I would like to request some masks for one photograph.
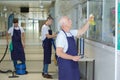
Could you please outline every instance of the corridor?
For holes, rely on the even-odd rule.
[[[52,62],[49,66],[48,72],[52,75],[53,79],[51,79],[43,78],[42,74],[43,70],[43,50],[42,43],[41,39],[44,37],[41,37],[41,30],[46,33],[45,34],[45,38],[47,36],[49,31],[52,30],[53,34],[56,33],[58,34],[54,35],[58,37],[62,27],[61,23],[63,22],[60,21],[61,17],[65,16],[69,17],[71,23],[68,23],[70,27],[69,31],[71,36],[71,30],[80,31],[81,35],[77,38],[75,37],[74,36],[77,47],[76,51],[70,53],[78,52],[77,56],[81,58],[77,60],[79,65],[80,75],[81,80],[120,80],[120,75],[119,77],[120,71],[120,32],[120,0],[0,0],[0,60],[3,56],[6,48],[7,43],[6,40],[6,32],[15,24],[12,22],[16,17],[18,20],[18,26],[16,27],[21,27],[24,29],[25,33],[25,48],[26,66],[28,73],[29,74],[23,75],[15,75],[20,77],[16,78],[8,78],[13,75],[12,74],[11,72],[7,73],[0,73],[0,80],[58,80],[58,66],[56,66],[55,59],[55,51],[53,45],[52,48]],[[15,71],[14,70],[13,62],[11,60],[11,54],[9,50],[9,48],[4,59],[0,64],[0,70],[6,71],[9,70]],[[61,41],[60,42],[60,48],[66,48],[67,51],[67,45],[66,47],[67,42],[63,39],[67,37],[60,37],[60,39],[56,38]],[[88,26],[87,31],[83,28],[85,24],[88,20],[86,20],[90,18],[90,15],[92,15],[92,20],[88,22],[89,24],[89,28]],[[46,21],[48,17],[52,17],[53,19],[49,24],[44,22]],[[46,31],[42,30],[42,25],[44,24],[51,27],[47,27]],[[46,72],[44,69],[44,73],[47,73],[47,69]],[[51,51],[47,51],[48,49],[47,48],[46,53]],[[67,60],[71,55],[68,57],[67,55]],[[56,42],[57,42],[55,37],[54,38]],[[74,74],[72,77],[75,78]],[[86,32],[82,34],[85,30]],[[57,46],[58,50],[59,46]],[[73,59],[73,57],[69,59]],[[73,47],[75,46],[70,45]],[[82,29],[84,30],[79,30]],[[74,48],[70,49],[71,50]],[[59,50],[58,53],[60,52]]]
[[[12,76],[12,73],[0,73],[0,76],[2,76],[2,79],[0,79],[1,80],[58,80],[57,70],[57,66],[54,63],[54,55],[55,53],[53,49],[52,60],[52,64],[50,64],[49,71],[52,76],[53,74],[53,79],[49,79],[43,78],[41,72],[42,74],[43,62],[43,51],[40,38],[39,31],[38,33],[37,29],[36,27],[35,31],[27,29],[26,30],[25,34],[26,38],[26,42],[25,51],[26,58],[27,62],[26,60],[26,65],[28,73],[27,75],[16,75],[20,77],[18,78],[9,78],[7,77]],[[0,65],[0,69],[4,71],[9,70],[14,70],[13,68],[13,64],[10,58],[10,53],[8,49],[7,54],[5,58],[1,64]],[[0,37],[0,59],[3,55],[6,47],[6,41],[5,37]]]

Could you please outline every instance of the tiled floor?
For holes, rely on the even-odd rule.
[[[9,76],[13,75],[10,73],[5,73],[7,74],[1,73],[0,74],[0,80],[58,80],[57,70],[57,66],[54,63],[54,53],[55,53],[53,49],[52,62],[49,66],[49,70],[50,74],[54,75],[53,76],[53,79],[49,79],[43,78],[41,72],[42,74],[43,60],[43,52],[41,44],[41,39],[40,41],[39,36],[38,34],[40,33],[30,32],[26,32],[26,45],[25,50],[26,56],[27,62],[26,60],[27,69],[29,73],[26,75],[17,75],[20,77],[16,78],[9,78]],[[6,56],[3,62],[1,63],[0,64],[0,70],[6,70],[4,71],[11,69],[9,70],[14,70],[13,67],[12,60],[11,62],[10,56],[10,52],[8,51]],[[5,37],[0,37],[0,60],[1,58],[2,57],[6,46],[6,42]]]
[[[8,77],[12,75],[10,73],[8,74],[0,74],[0,78],[1,76],[0,80],[58,80],[55,76],[54,79],[47,79],[42,77],[41,74],[42,73],[30,73],[26,75],[20,75],[22,76],[18,75],[16,75],[20,77],[16,78],[10,78]],[[54,75],[54,74],[53,73],[53,75]]]

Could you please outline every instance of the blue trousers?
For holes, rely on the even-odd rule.
[[[43,69],[43,73],[47,74],[48,72],[48,64],[44,64]]]

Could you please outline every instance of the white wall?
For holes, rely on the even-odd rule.
[[[86,40],[85,43],[85,53],[86,55],[91,57],[95,57],[95,80],[114,80],[115,76],[114,73],[115,75],[115,49],[109,46],[107,46],[103,44],[95,42],[88,40]]]

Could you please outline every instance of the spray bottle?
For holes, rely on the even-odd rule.
[[[90,20],[90,25],[94,25],[93,26],[97,24],[95,23],[94,19],[94,15],[92,14],[90,14],[91,19]]]
[[[80,38],[80,54],[81,58],[84,58],[84,38]]]

